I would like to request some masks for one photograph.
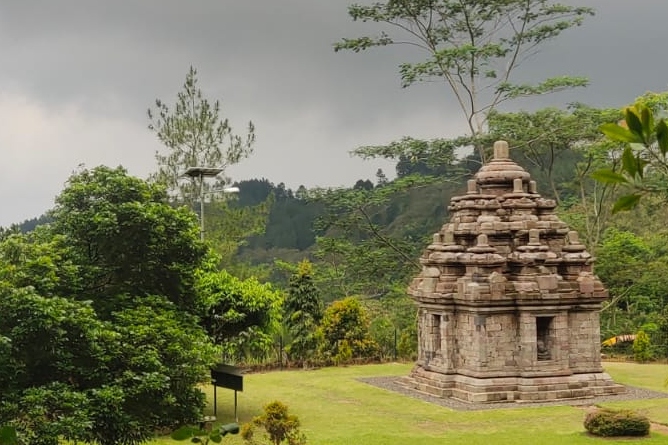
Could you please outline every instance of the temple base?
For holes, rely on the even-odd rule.
[[[615,383],[607,373],[601,372],[572,374],[563,376],[521,377],[519,376],[482,378],[466,376],[461,374],[445,374],[426,370],[421,365],[416,365],[409,376],[402,378],[401,383],[410,388],[442,398],[452,398],[466,402],[475,403],[520,402],[538,402],[590,398],[598,396],[621,394],[625,392],[624,386]]]

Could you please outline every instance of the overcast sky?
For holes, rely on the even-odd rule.
[[[464,130],[462,119],[445,87],[434,83],[400,89],[397,67],[407,54],[388,47],[361,54],[333,52],[332,44],[341,38],[366,34],[367,26],[349,21],[346,10],[349,0],[5,0],[0,2],[0,146],[0,195],[3,211],[0,222],[3,226],[43,214],[76,166],[121,165],[142,178],[155,169],[154,153],[161,146],[147,127],[146,109],[158,98],[172,104],[191,64],[198,69],[200,85],[208,99],[221,99],[224,114],[239,133],[251,119],[256,126],[257,141],[254,155],[228,171],[233,180],[263,178],[292,187],[352,185],[358,178],[373,178],[379,166],[391,177],[393,165],[351,158],[347,152],[360,145],[383,144],[407,135],[426,138],[457,136]],[[548,76],[566,74],[590,77],[591,86],[576,93],[561,94],[532,103],[515,103],[514,107],[562,106],[576,99],[591,105],[620,107],[644,92],[668,90],[668,58],[664,57],[665,21],[668,16],[668,0],[580,0],[578,4],[596,7],[597,15],[551,43],[522,68],[522,79],[538,81]]]

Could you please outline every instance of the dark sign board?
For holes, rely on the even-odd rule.
[[[218,364],[211,369],[211,375],[213,386],[231,389],[237,391],[243,391],[243,377],[241,369],[230,365]]]

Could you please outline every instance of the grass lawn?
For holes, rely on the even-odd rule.
[[[238,394],[239,422],[244,423],[260,413],[264,404],[277,399],[287,404],[291,412],[299,416],[310,445],[409,445],[432,444],[536,445],[583,444],[668,444],[668,435],[653,432],[650,438],[612,440],[589,437],[584,434],[583,421],[585,414],[582,409],[566,406],[534,408],[530,407],[466,412],[456,411],[390,392],[359,382],[356,378],[372,376],[407,375],[413,364],[384,364],[301,371],[288,371],[246,375],[244,379],[244,392]],[[617,382],[667,392],[664,382],[668,374],[668,365],[643,365],[624,363],[608,363],[605,368]],[[612,407],[626,407],[636,409],[649,416],[652,421],[668,425],[668,398],[606,404]],[[233,421],[233,391],[218,389],[218,419],[225,423]],[[243,444],[239,436],[226,436],[222,443]],[[161,437],[154,444],[187,444]],[[213,398],[212,389],[207,387],[210,402]]]

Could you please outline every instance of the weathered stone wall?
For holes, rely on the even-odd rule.
[[[569,313],[568,325],[569,339],[571,346],[569,350],[569,367],[575,373],[579,373],[602,372],[602,367],[600,361],[600,320],[598,311],[590,311],[582,312],[578,311]]]
[[[513,375],[517,373],[518,340],[517,335],[518,330],[517,321],[514,313],[496,314],[481,314],[473,312],[460,312],[457,317],[457,370],[463,374],[484,377],[484,376]]]

